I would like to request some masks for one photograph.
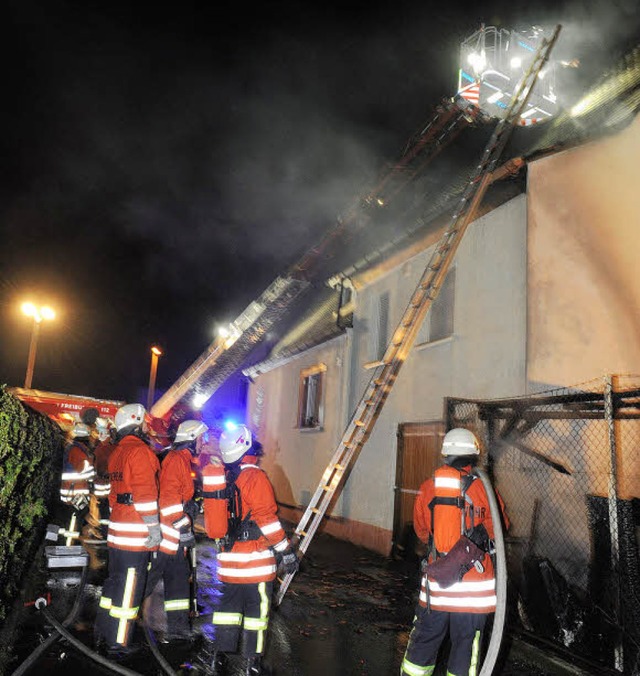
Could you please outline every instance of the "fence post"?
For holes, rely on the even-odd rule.
[[[608,427],[609,448],[610,456],[608,483],[608,508],[611,555],[611,585],[613,600],[612,605],[614,617],[617,627],[616,644],[614,648],[614,666],[616,670],[622,672],[624,668],[623,651],[621,627],[621,589],[619,573],[620,567],[618,501],[617,480],[617,453],[615,419],[615,412],[613,400],[613,393],[614,377],[610,374],[604,377],[604,412]]]

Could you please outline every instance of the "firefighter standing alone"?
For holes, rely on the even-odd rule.
[[[152,555],[152,562],[148,580],[146,594],[150,594],[161,578],[164,584],[164,608],[167,619],[167,632],[164,638],[166,642],[190,640],[191,636],[190,619],[191,602],[190,593],[190,550],[196,543],[192,527],[199,509],[192,499],[194,495],[194,483],[192,473],[192,464],[197,452],[196,447],[198,438],[209,429],[202,421],[188,420],[179,425],[170,449],[162,462],[160,476],[159,504],[162,539],[158,552]]]
[[[277,568],[281,565],[285,573],[296,572],[298,565],[298,559],[277,516],[277,507],[272,486],[265,472],[256,465],[262,453],[261,445],[253,439],[250,430],[244,425],[232,425],[221,434],[219,445],[220,453],[226,472],[217,484],[226,483],[226,488],[208,492],[217,485],[214,476],[204,475],[205,525],[209,538],[218,539],[222,531],[226,532],[222,549],[218,555],[218,577],[222,584],[222,593],[212,615],[213,637],[200,659],[206,663],[207,674],[223,674],[225,653],[236,653],[242,632],[242,652],[246,659],[245,676],[257,676],[269,673],[262,664],[273,588]],[[231,509],[215,510],[216,504],[225,500]],[[220,514],[227,523],[215,524],[216,514]]]
[[[432,549],[431,562],[423,568],[419,598],[412,629],[400,672],[404,676],[429,676],[434,673],[439,647],[449,632],[451,645],[447,673],[451,676],[473,676],[477,674],[482,633],[488,616],[496,607],[496,583],[494,569],[489,551],[494,529],[488,498],[482,482],[471,472],[479,456],[478,440],[468,429],[456,428],[445,434],[442,449],[445,464],[437,469],[434,476],[422,484],[414,506],[414,527],[418,538]],[[505,519],[503,502],[498,498]]]
[[[120,657],[131,651],[129,644],[134,623],[138,616],[146,582],[150,553],[158,548],[162,539],[158,511],[158,481],[161,465],[146,441],[146,411],[141,404],[128,404],[118,410],[115,417],[117,444],[108,462],[110,486],[109,501],[111,512],[107,538],[109,555],[108,576],[104,583],[95,625],[97,645],[104,645],[109,656]]]

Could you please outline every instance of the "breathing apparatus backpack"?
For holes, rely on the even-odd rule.
[[[431,515],[432,534],[431,545],[432,550],[430,559],[435,559],[430,562],[426,559],[423,570],[431,580],[435,581],[443,588],[447,588],[462,580],[463,576],[474,566],[480,574],[485,570],[482,561],[489,548],[489,541],[488,534],[483,524],[475,525],[473,503],[467,492],[475,479],[475,475],[454,470],[460,479],[460,487],[459,494],[446,496],[436,495],[429,504]],[[435,520],[435,509],[437,505],[459,508],[461,521],[459,538],[446,552],[439,552],[436,547],[436,542],[440,543],[443,539],[438,537],[438,526]],[[470,524],[467,528],[467,514],[470,514]]]
[[[251,518],[251,511],[242,519],[242,501],[240,491],[235,483],[240,469],[235,467],[225,470],[223,466],[207,465],[203,471],[203,488],[202,492],[205,523],[205,529],[209,538],[213,539],[224,551],[229,551],[237,541],[256,540],[263,536],[261,530]]]

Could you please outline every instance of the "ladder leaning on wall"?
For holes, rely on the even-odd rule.
[[[501,156],[515,123],[519,120],[538,76],[557,40],[561,27],[557,25],[551,38],[543,40],[528,70],[517,87],[504,118],[499,121],[485,149],[481,160],[466,187],[449,225],[437,245],[378,366],[375,370],[332,458],[325,470],[319,484],[295,530],[294,539],[297,545],[298,557],[304,555],[341,484],[346,472],[351,466],[374,427],[378,417],[413,344],[418,331],[434,299],[436,298],[467,227],[474,217],[491,181],[491,175]],[[275,602],[280,604],[295,574],[290,572],[281,579]]]

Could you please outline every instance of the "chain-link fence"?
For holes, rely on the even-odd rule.
[[[640,479],[640,376],[610,376],[572,388],[549,391],[526,397],[496,400],[447,399],[447,428],[465,427],[474,431],[485,447],[486,467],[506,505],[510,526],[506,537],[510,593],[510,619],[540,637],[554,641],[575,653],[626,674],[640,674],[640,569],[638,555]]]

